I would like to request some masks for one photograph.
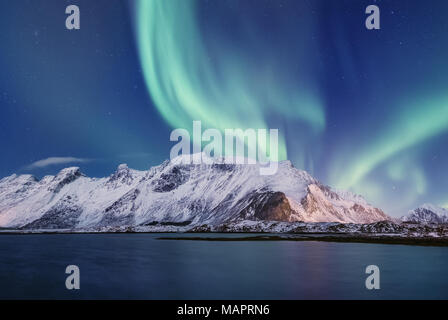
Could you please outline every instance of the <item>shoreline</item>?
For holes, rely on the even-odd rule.
[[[300,236],[265,236],[230,237],[169,237],[159,237],[158,240],[178,240],[201,241],[219,241],[223,242],[240,241],[295,241],[299,242],[312,241],[328,242],[351,243],[368,243],[379,244],[402,245],[429,246],[448,247],[448,238],[414,237],[382,236],[378,236],[362,235],[358,236],[348,235],[341,235],[337,236],[333,235],[311,236],[303,234],[296,234]]]
[[[149,232],[150,231],[141,232],[119,231],[115,232],[109,231],[105,232],[89,231],[62,231],[22,232],[18,230],[14,230],[8,231],[4,230],[0,230],[0,236],[9,235],[19,236],[24,235],[76,235],[129,234],[178,234],[179,236],[167,237],[161,236],[154,239],[159,240],[176,240],[224,242],[263,241],[294,241],[299,242],[312,241],[327,242],[350,243],[364,243],[398,245],[428,246],[441,247],[448,247],[448,237],[443,237],[401,236],[396,234],[392,235],[359,234],[337,233],[286,233],[282,234],[269,232],[181,232],[169,231],[163,232],[159,231]],[[227,236],[204,236],[207,235],[225,235]],[[228,237],[227,235],[243,235],[239,236]]]

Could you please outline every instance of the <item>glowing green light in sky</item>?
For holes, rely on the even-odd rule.
[[[345,168],[335,181],[338,187],[347,189],[355,186],[359,183],[371,172],[381,164],[409,148],[417,145],[435,136],[448,129],[448,99],[444,98],[437,100],[433,99],[425,102],[414,102],[413,104],[401,109],[401,113],[396,118],[390,125],[380,129],[382,131],[373,133],[373,140],[366,143],[362,149],[350,156],[350,160],[345,162]],[[396,165],[392,170],[393,175],[400,175],[399,166]]]
[[[167,1],[149,0],[139,0],[136,7],[137,21],[137,43],[143,72],[147,87],[155,105],[162,116],[172,127],[190,130],[193,120],[201,120],[204,126],[221,130],[235,128],[275,129],[268,124],[267,117],[277,114],[287,119],[298,119],[308,124],[313,131],[322,132],[325,126],[325,114],[317,97],[304,90],[290,90],[290,86],[286,86],[272,77],[272,72],[263,61],[257,61],[257,52],[245,53],[223,43],[221,53],[211,55],[208,51],[198,24],[196,1],[171,0]],[[285,140],[280,129],[279,159],[285,159],[287,155]]]

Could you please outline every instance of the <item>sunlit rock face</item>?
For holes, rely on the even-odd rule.
[[[390,217],[386,215],[383,211],[368,204],[362,197],[346,192],[339,192],[333,191],[328,186],[324,186],[320,184],[310,184],[307,188],[308,193],[301,201],[304,211],[304,217],[303,221],[324,222],[341,222],[364,223],[370,223],[379,221],[390,220]]]

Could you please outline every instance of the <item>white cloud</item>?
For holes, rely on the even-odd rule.
[[[27,165],[27,169],[31,169],[42,168],[53,165],[67,164],[72,163],[84,163],[90,161],[90,159],[79,158],[73,157],[48,157],[50,158],[43,159],[35,162],[28,166]]]

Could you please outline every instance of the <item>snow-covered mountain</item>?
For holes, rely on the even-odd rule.
[[[77,229],[122,226],[179,225],[197,226],[239,222],[247,220],[254,221],[371,223],[390,219],[384,212],[371,206],[361,197],[347,192],[335,191],[323,185],[306,172],[294,168],[289,161],[280,162],[276,175],[264,176],[259,174],[259,165],[243,165],[227,164],[224,159],[208,159],[208,164],[185,163],[186,157],[179,157],[145,171],[137,171],[129,168],[125,165],[120,165],[115,173],[105,178],[90,178],[81,173],[80,169],[76,167],[64,169],[55,176],[47,176],[39,180],[30,175],[13,175],[0,180],[0,227],[31,229]],[[194,157],[206,155],[197,153]]]
[[[401,219],[403,222],[420,223],[436,223],[434,224],[448,223],[448,210],[431,204],[425,204],[415,209],[410,211],[409,211],[408,215],[402,217]]]

